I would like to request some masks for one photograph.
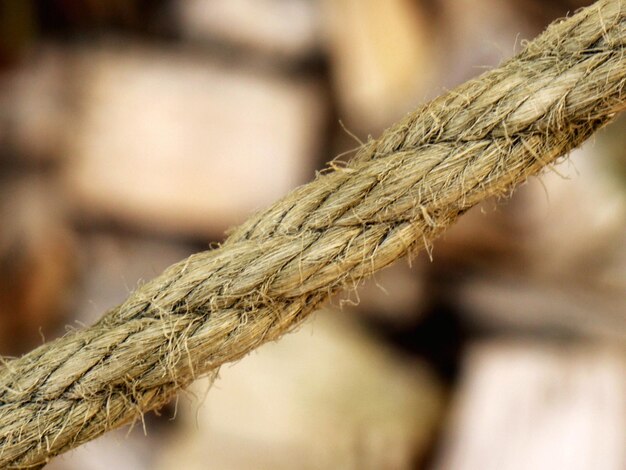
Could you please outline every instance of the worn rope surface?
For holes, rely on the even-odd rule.
[[[97,324],[44,345],[21,358],[6,362],[0,369],[0,468],[39,467],[52,457],[132,420],[168,401],[182,387],[293,328],[333,292],[356,283],[411,251],[421,249],[466,210],[489,196],[503,194],[580,144],[626,106],[626,5],[618,0],[603,0],[564,21],[555,23],[515,58],[427,104],[360,150],[350,165],[339,166],[298,189],[233,232],[221,248],[195,255],[167,269],[162,275],[139,288],[126,302],[108,312]]]

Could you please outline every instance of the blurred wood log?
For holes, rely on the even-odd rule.
[[[465,372],[453,411],[452,419],[440,454],[433,468],[445,470],[550,470],[557,469],[580,470],[620,470],[626,467],[626,355],[624,350],[588,345],[568,346],[544,345],[533,343],[496,342],[477,345],[471,350],[465,366]]]
[[[48,337],[64,319],[71,302],[77,266],[74,240],[63,220],[62,211],[53,191],[38,178],[23,179],[12,176],[0,180],[0,289],[0,354],[16,355],[25,352],[42,343],[44,337]]]
[[[61,157],[64,145],[63,137],[68,123],[68,116],[66,86],[67,57],[61,50],[46,45],[32,54],[29,59],[0,75],[0,159],[12,158],[19,163],[37,163],[50,161]]]
[[[104,217],[153,230],[203,237],[211,236],[220,237],[225,228],[240,222],[253,210],[262,208],[311,176],[324,122],[324,95],[317,83],[307,80],[293,80],[252,70],[231,68],[174,50],[125,47],[123,52],[115,48],[85,51],[77,62],[76,72],[82,83],[81,108],[72,124],[70,149],[74,159],[66,166],[71,198],[86,217]]]
[[[415,1],[407,0],[324,0],[324,15],[335,86],[341,107],[340,116],[350,128],[354,128],[360,133],[377,131],[413,108],[425,95],[438,71],[438,44],[433,39],[434,31],[427,17]]]
[[[456,302],[468,321],[482,329],[491,332],[523,333],[541,336],[576,337],[589,337],[626,344],[626,281],[622,278],[622,285],[609,285],[562,278],[553,279],[526,277],[521,275],[495,271],[490,275],[476,275],[461,283],[456,290]]]
[[[45,470],[103,470],[107,469],[124,470],[153,470],[158,449],[168,445],[168,433],[151,433],[147,439],[142,427],[139,423],[132,431],[118,429],[110,432],[91,442],[72,450],[62,458],[53,460],[45,466]],[[179,467],[171,470],[177,470],[184,467]]]
[[[376,131],[402,116],[420,102],[439,93],[443,87],[451,87],[479,74],[483,68],[492,67],[513,55],[520,46],[520,40],[533,37],[548,24],[534,18],[525,8],[528,2],[539,4],[538,0],[504,2],[497,0],[439,0],[435,2],[419,2],[412,0],[324,0],[324,21],[335,86],[341,107],[340,114],[350,128],[361,134]],[[562,5],[557,10],[566,10],[566,6]]]
[[[256,55],[263,54],[274,56],[279,59],[302,60],[318,52],[321,47],[321,21],[318,1],[303,0],[186,0],[175,3],[183,36],[195,42],[215,42],[249,51]]]
[[[446,32],[438,38],[445,50],[442,60],[442,69],[444,73],[439,81],[439,86],[451,87],[480,74],[485,69],[493,67],[512,56],[521,49],[521,40],[533,38],[543,27],[532,24],[529,18],[524,15],[518,1],[482,0],[440,0],[441,16],[441,28]]]
[[[337,311],[320,311],[314,320],[279,342],[266,345],[253,354],[239,361],[236,367],[225,367],[200,408],[182,397],[177,408],[185,427],[169,449],[164,449],[160,470],[180,468],[198,470],[207,468],[207,461],[213,470],[353,468],[409,470],[423,458],[429,447],[442,410],[443,398],[441,386],[426,366],[393,354],[363,332],[353,320]],[[194,385],[193,392],[203,397],[208,387],[207,380]]]

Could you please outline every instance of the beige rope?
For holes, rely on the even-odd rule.
[[[411,251],[420,250],[465,211],[487,197],[504,194],[582,142],[626,107],[626,5],[617,0],[602,0],[565,21],[555,23],[517,57],[429,103],[363,147],[351,163],[319,176],[236,229],[221,248],[197,254],[167,269],[162,275],[139,288],[120,306],[108,312],[97,324],[42,346],[19,359],[9,361],[0,368],[0,468],[38,467],[57,455],[134,419],[168,401],[181,387],[289,331],[332,294],[343,287],[353,285]]]

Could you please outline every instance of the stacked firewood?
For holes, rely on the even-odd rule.
[[[89,323],[171,263],[222,240],[224,231],[311,178],[332,158],[348,159],[362,143],[424,101],[513,55],[550,21],[590,2],[574,0],[461,0],[160,0],[156,2],[86,0],[82,2],[8,2],[0,24],[0,354],[17,355],[54,336]],[[532,180],[509,198],[475,207],[427,253],[385,271],[358,289],[338,297],[299,331],[225,369],[203,399],[211,384],[205,379],[157,415],[146,416],[147,439],[140,428],[109,435],[50,464],[51,469],[92,469],[113,466],[119,469],[386,468],[487,469],[548,468],[617,469],[626,467],[623,449],[626,440],[626,154],[624,118],[541,178]]]

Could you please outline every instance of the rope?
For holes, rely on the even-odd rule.
[[[512,188],[574,148],[626,107],[626,5],[618,0],[602,0],[568,19],[553,24],[517,57],[423,106],[383,134],[380,139],[367,142],[349,165],[336,165],[235,229],[220,248],[194,255],[168,268],[163,274],[142,286],[121,305],[107,312],[94,326],[66,335],[0,367],[0,468],[39,468],[53,457],[128,422],[141,419],[142,413],[159,407],[199,376],[215,373],[222,364],[236,360],[267,341],[275,340],[297,325],[333,293],[353,285],[406,254],[419,251],[472,206],[490,196],[508,194]]]

